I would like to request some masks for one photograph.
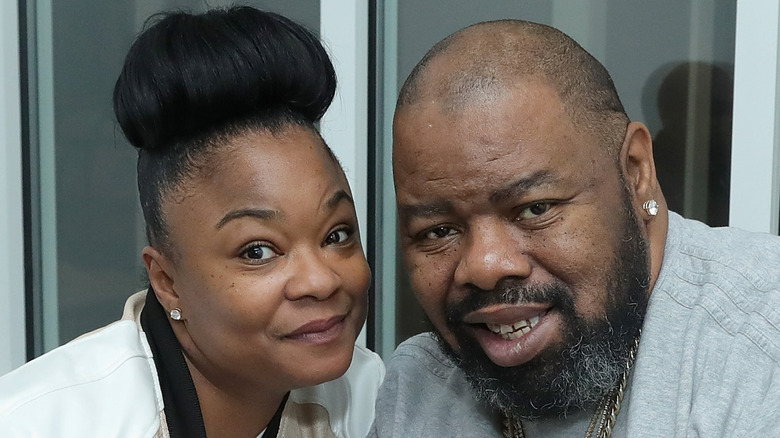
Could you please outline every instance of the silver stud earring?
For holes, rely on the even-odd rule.
[[[175,308],[170,311],[170,315],[171,319],[176,321],[180,321],[182,317],[181,310],[180,308]]]
[[[653,199],[652,199],[643,203],[642,208],[646,211],[648,215],[652,216],[656,216],[658,214],[659,208],[658,203]]]

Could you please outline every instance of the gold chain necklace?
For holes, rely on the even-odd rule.
[[[630,371],[635,359],[639,341],[639,336],[637,336],[628,358],[625,370],[622,374],[619,382],[616,387],[606,394],[598,404],[587,431],[584,438],[608,438],[610,437],[618,415]],[[522,421],[514,417],[505,416],[503,423],[504,427],[503,432],[503,438],[525,438]]]

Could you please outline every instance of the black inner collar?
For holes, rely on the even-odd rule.
[[[141,313],[140,321],[152,351],[164,403],[164,409],[170,438],[206,437],[206,432],[198,397],[190,372],[185,360],[179,343],[168,320],[168,316],[157,299],[153,290],[149,286],[144,307]],[[273,438],[277,436],[283,410],[289,395],[289,392],[282,401],[274,416],[266,428],[264,438]]]
[[[165,311],[158,301],[154,292],[150,287],[147,292],[145,305],[141,313],[141,323],[152,351],[164,403],[164,408],[169,434],[171,438],[207,437],[198,398],[197,393],[178,341],[170,325]]]

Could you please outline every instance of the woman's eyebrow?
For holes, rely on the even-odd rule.
[[[352,197],[344,190],[339,190],[326,202],[326,206],[330,209],[334,209],[339,203],[343,201],[347,201],[354,206],[354,201]]]
[[[277,210],[258,208],[247,208],[243,209],[239,209],[228,212],[214,227],[218,230],[231,221],[245,217],[251,217],[262,220],[271,220],[280,219],[284,216],[283,213]]]
[[[272,209],[256,208],[245,208],[230,211],[219,220],[215,226],[218,230],[228,223],[239,218],[250,217],[262,220],[278,220],[283,218],[285,214],[280,211]],[[344,190],[338,190],[331,198],[327,200],[326,205],[329,209],[334,209],[341,201],[346,201],[354,205],[352,197]]]

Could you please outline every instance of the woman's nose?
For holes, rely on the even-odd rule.
[[[329,259],[329,255],[318,250],[308,251],[299,252],[295,257],[292,272],[285,288],[285,297],[290,300],[296,300],[307,297],[311,297],[320,300],[324,300],[331,296],[340,288],[341,278],[331,265],[335,261]]]

